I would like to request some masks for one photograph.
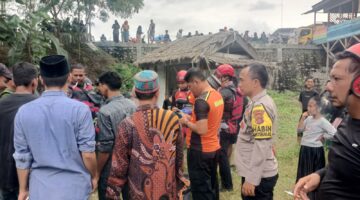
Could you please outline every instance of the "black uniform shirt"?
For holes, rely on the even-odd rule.
[[[329,165],[325,168],[317,172],[323,178],[319,188],[320,199],[338,200],[349,199],[360,200],[360,120],[353,119],[347,115],[338,128],[338,132],[334,135],[334,140],[330,149],[328,158],[329,160]]]

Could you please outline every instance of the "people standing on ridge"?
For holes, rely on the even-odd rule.
[[[165,34],[163,39],[165,43],[170,42],[171,42],[170,36],[167,29],[166,31],[165,29]]]
[[[148,32],[148,43],[152,43],[154,42],[155,34],[155,23],[153,22],[153,18],[152,20],[151,18],[149,27]]]
[[[136,41],[137,43],[141,43],[142,41],[142,37],[141,37],[143,33],[142,31],[142,27],[140,24],[137,29],[136,36]]]
[[[122,38],[122,42],[126,42],[125,43],[129,42],[129,28],[130,28],[127,20],[125,20],[121,27]]]
[[[180,28],[176,36],[177,39],[181,39],[183,37],[182,34],[183,30],[181,29]]]
[[[107,39],[104,34],[102,34],[100,40],[103,42],[107,41]]]
[[[116,19],[113,25],[112,24],[113,34],[113,40],[115,43],[119,43],[119,32],[120,26],[117,20]]]

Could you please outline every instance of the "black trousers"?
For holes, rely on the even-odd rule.
[[[278,177],[278,175],[275,176],[266,178],[262,178],[260,183],[259,185],[255,187],[255,195],[254,197],[246,196],[246,197],[241,194],[243,200],[273,200],[273,191],[277,181]],[[242,178],[242,183],[246,182],[245,181],[245,179],[243,176]]]
[[[192,198],[196,200],[219,200],[219,190],[217,178],[217,162],[218,152],[208,153],[204,153],[200,151],[189,149],[187,154],[188,164],[188,169],[191,186]]]
[[[220,143],[221,147],[219,155],[219,169],[221,180],[222,188],[230,190],[233,189],[233,185],[232,180],[230,165],[228,154],[228,152],[229,146],[233,144],[234,140],[236,141],[237,136],[235,135],[227,135],[220,133]]]
[[[18,188],[10,190],[6,189],[1,189],[0,187],[0,200],[17,200],[18,198],[18,191],[20,190],[16,189]]]

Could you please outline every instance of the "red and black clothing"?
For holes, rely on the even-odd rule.
[[[190,91],[188,89],[184,90],[181,90],[179,89],[175,91],[172,96],[171,107],[175,107],[181,110],[182,109],[187,106],[189,105],[189,100],[188,98],[190,94]]]
[[[232,115],[236,94],[236,89],[232,82],[229,83],[228,86],[220,88],[219,91],[224,101],[224,111],[221,124],[220,131],[220,143],[221,149],[219,153],[219,170],[221,179],[222,187],[223,189],[232,190],[233,186],[228,153],[229,146],[235,143],[237,138],[237,133],[232,133],[230,130],[230,126],[237,127],[236,121],[232,120]]]

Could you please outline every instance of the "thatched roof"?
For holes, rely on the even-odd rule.
[[[226,63],[238,65],[250,62],[257,58],[256,50],[240,36],[237,32],[232,31],[230,32],[220,32],[212,35],[194,36],[177,40],[146,54],[142,57],[138,59],[135,63],[139,65],[145,65],[163,63],[195,63],[203,59],[220,63]],[[224,56],[224,54],[229,55],[231,56]]]

